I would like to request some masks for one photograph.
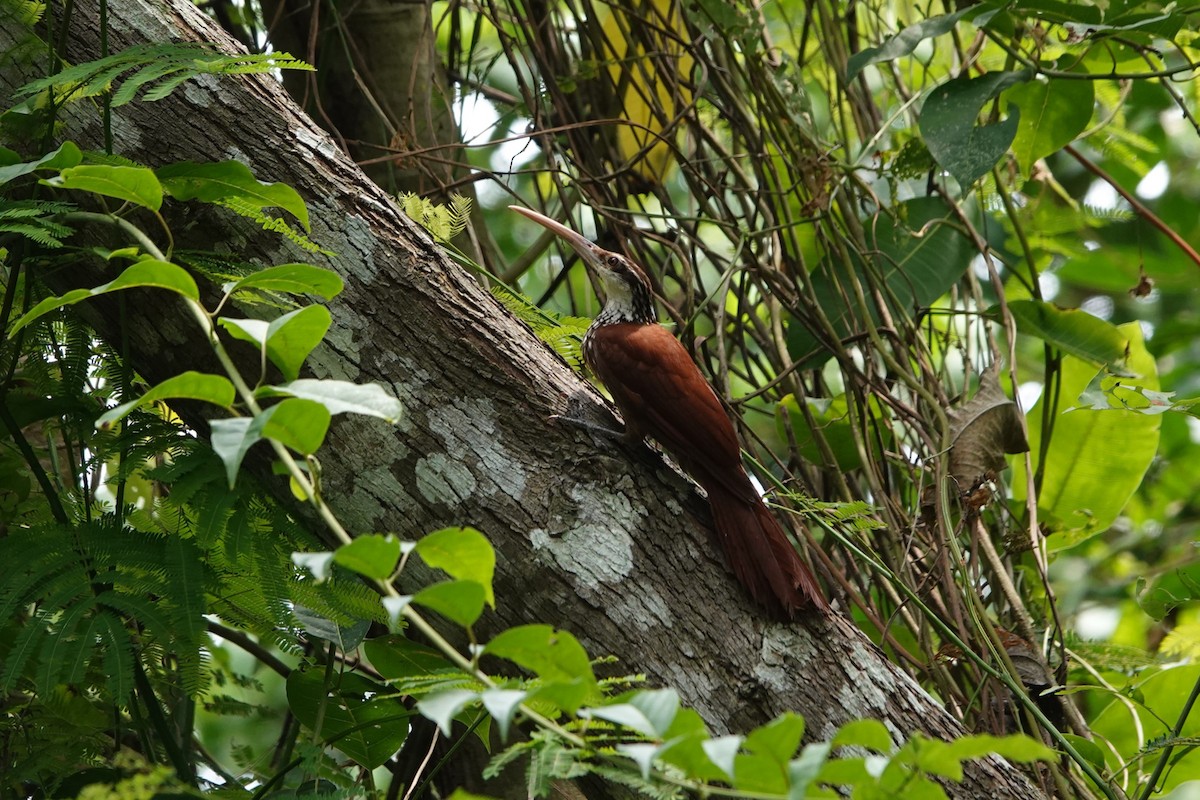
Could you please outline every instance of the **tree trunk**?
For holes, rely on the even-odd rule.
[[[900,739],[919,729],[939,739],[960,736],[961,727],[846,620],[811,617],[793,625],[771,624],[750,604],[719,557],[705,503],[693,486],[644,445],[622,445],[548,418],[571,402],[596,410],[602,399],[397,210],[297,107],[269,75],[193,79],[161,102],[136,102],[114,110],[115,151],[153,166],[183,160],[242,159],[260,179],[291,184],[309,201],[315,240],[338,254],[327,262],[346,279],[346,290],[330,305],[335,324],[309,363],[313,376],[381,383],[403,401],[406,415],[396,429],[373,419],[338,417],[322,454],[326,496],[350,531],[394,531],[411,538],[445,525],[476,525],[497,549],[496,611],[480,622],[482,638],[510,625],[543,621],[574,631],[593,655],[615,654],[620,673],[645,673],[652,684],[674,686],[718,733],[747,730],[789,709],[805,715],[810,738],[828,739],[843,722],[862,717],[881,718]],[[163,303],[129,302],[131,357],[137,370],[153,382],[206,363],[207,347],[191,320]],[[181,246],[224,249],[265,265],[308,259],[285,242],[233,216],[169,202],[163,211]],[[206,40],[236,46],[186,0],[110,0],[110,50],[163,39]],[[964,783],[946,786],[951,797],[1030,798],[1038,793],[1018,770],[994,757],[967,765]],[[73,5],[66,58],[74,64],[98,57],[98,9],[93,1]],[[101,146],[100,114],[83,103],[64,112],[65,134],[87,148]],[[0,65],[0,88],[8,94],[35,74],[12,62]],[[119,324],[106,305],[94,304],[103,332]],[[265,476],[284,502],[295,504],[282,480]],[[12,34],[0,30],[0,48]]]

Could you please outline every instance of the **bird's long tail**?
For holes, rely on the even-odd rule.
[[[768,508],[756,497],[749,499],[738,496],[722,485],[718,484],[707,488],[716,531],[727,561],[737,578],[756,602],[770,610],[775,616],[787,619],[794,618],[799,611],[810,608],[820,611],[828,610],[829,606],[813,575]]]

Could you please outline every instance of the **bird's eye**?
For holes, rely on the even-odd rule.
[[[607,260],[608,265],[613,268],[618,268],[623,265],[623,260],[620,256],[614,255],[610,255]]]

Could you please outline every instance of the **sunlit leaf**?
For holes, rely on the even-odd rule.
[[[153,171],[142,167],[97,165],[87,164],[63,169],[58,175],[41,181],[54,188],[81,190],[132,203],[156,211],[161,208],[163,196],[162,187]]]
[[[169,379],[148,390],[139,398],[111,409],[96,420],[96,428],[107,427],[122,419],[135,409],[166,399],[186,399],[204,401],[228,408],[232,405],[235,397],[235,389],[230,380],[223,376],[189,371]]]

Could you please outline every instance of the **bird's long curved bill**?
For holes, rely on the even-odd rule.
[[[524,207],[512,205],[508,208],[534,221],[566,240],[582,255],[591,255],[595,249],[595,245],[587,238],[553,219]]]

